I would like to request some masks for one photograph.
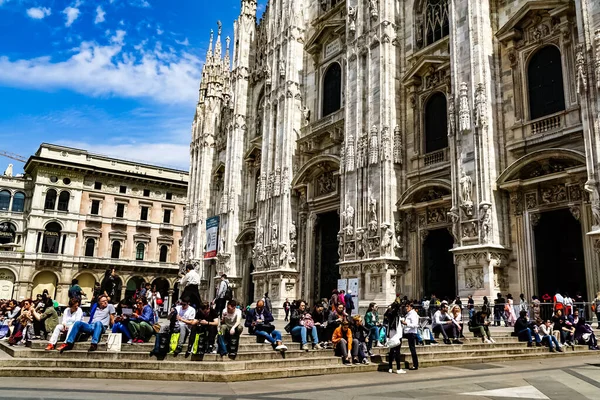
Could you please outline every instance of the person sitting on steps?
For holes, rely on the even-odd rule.
[[[469,331],[473,333],[476,337],[478,335],[482,337],[482,342],[490,344],[496,342],[492,339],[489,328],[490,323],[487,319],[489,314],[485,311],[479,311],[473,315],[469,322]]]
[[[248,333],[269,342],[275,350],[282,352],[286,351],[287,347],[283,343],[281,334],[272,324],[274,319],[271,313],[265,308],[265,304],[263,300],[259,300],[256,305],[256,308],[249,311],[246,316],[245,325],[248,329]]]
[[[353,338],[358,341],[357,351],[358,361],[363,364],[369,364],[367,347],[367,343],[369,340],[370,330],[365,327],[361,315],[356,315],[350,319],[350,328],[352,332]]]
[[[548,343],[549,351],[552,352],[558,351],[559,352],[563,352],[562,346],[559,342],[554,335],[553,330],[553,326],[552,321],[547,320],[539,325],[539,330],[541,333],[542,338],[542,342]]]
[[[290,318],[290,322],[286,329],[289,329],[293,339],[297,341],[299,337],[302,344],[302,350],[308,351],[309,349],[307,338],[308,333],[310,330],[313,342],[313,349],[323,349],[319,344],[319,339],[317,329],[311,316],[306,309],[306,302],[302,300],[298,302],[298,308],[293,310]]]
[[[219,322],[219,316],[215,309],[211,308],[209,303],[203,303],[197,313],[193,323],[185,357],[189,357],[192,353],[193,348],[197,335],[200,335],[196,354],[209,354],[213,352],[215,340],[217,334]]]
[[[352,332],[349,328],[349,321],[343,321],[340,326],[335,329],[332,337],[332,341],[335,348],[335,355],[341,357],[343,364],[359,363],[358,356],[358,349],[359,343],[358,339],[353,339]]]
[[[141,296],[136,301],[136,311],[129,320],[128,327],[132,337],[132,341],[135,343],[144,343],[148,342],[155,332],[154,331],[153,326],[155,322],[155,314],[153,308],[149,305],[146,296]]]
[[[535,338],[536,343],[536,347],[541,347],[541,339],[537,332],[531,328],[527,316],[527,311],[522,310],[524,311],[520,311],[519,316],[516,321],[514,327],[514,332],[515,336],[517,336],[519,341],[528,341],[528,347],[533,347],[533,338]]]
[[[69,301],[69,307],[65,309],[62,319],[62,323],[56,326],[54,330],[47,346],[45,350],[49,351],[54,350],[57,342],[58,342],[60,335],[64,333],[68,335],[68,333],[72,327],[76,322],[81,321],[83,316],[83,310],[79,307],[80,301],[77,297],[72,297]]]
[[[434,313],[432,327],[433,333],[441,333],[444,338],[444,344],[450,344],[451,342],[449,338],[452,337],[453,339],[452,343],[457,344],[462,344],[462,342],[458,340],[458,330],[450,315],[448,313],[448,305],[445,301],[441,305],[439,310]]]
[[[72,350],[75,342],[80,333],[92,334],[92,339],[90,347],[88,351],[92,352],[97,350],[98,343],[102,335],[109,327],[113,325],[116,312],[114,306],[108,302],[108,296],[104,295],[100,295],[98,299],[98,305],[92,316],[90,317],[89,324],[81,321],[75,322],[68,335],[65,343],[61,345],[58,349],[61,353],[68,350]]]
[[[196,311],[190,304],[190,298],[186,296],[180,300],[180,305],[175,307],[176,313],[177,313],[176,318],[176,326],[178,326],[180,334],[178,344],[173,354],[176,356],[183,350],[183,346],[185,342],[186,337],[190,335],[191,328],[196,315]]]
[[[235,358],[237,354],[239,343],[239,338],[243,330],[241,310],[237,308],[237,302],[230,299],[222,315],[221,326],[221,333],[218,337],[218,351],[221,356],[229,355],[230,358]]]

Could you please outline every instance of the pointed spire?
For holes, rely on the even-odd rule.
[[[222,29],[222,25],[221,21],[218,21],[218,33],[216,42],[215,47],[215,57],[216,61],[221,59],[222,49],[221,37]]]
[[[227,70],[229,70],[230,64],[230,44],[231,40],[229,36],[227,36],[226,39],[226,51],[224,60],[224,64]]]
[[[207,53],[207,60],[208,62],[209,58],[212,58],[213,52],[213,42],[214,32],[211,28],[209,47]]]

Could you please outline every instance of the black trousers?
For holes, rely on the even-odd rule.
[[[413,367],[418,368],[419,364],[418,358],[416,350],[417,335],[414,333],[407,333],[403,335],[407,339],[412,359]]]
[[[198,285],[187,285],[184,290],[180,297],[182,299],[187,296],[190,298],[190,305],[196,309],[197,311],[201,305],[201,301],[199,293],[199,289]]]
[[[401,344],[398,346],[390,349],[388,356],[388,361],[389,369],[392,369],[394,360],[396,361],[397,369],[400,370],[401,368],[401,356],[400,354]]]
[[[227,300],[224,298],[217,298],[215,302],[215,311],[218,313],[219,317],[220,318],[226,306]]]
[[[194,325],[191,330],[188,346],[188,351],[191,352],[192,351],[196,336],[200,335],[198,343],[197,353],[200,354],[206,353],[212,350],[215,343],[215,339],[217,335],[217,326],[205,325]]]

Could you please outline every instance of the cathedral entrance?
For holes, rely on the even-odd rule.
[[[424,294],[429,297],[434,294],[440,299],[448,298],[451,301],[456,295],[456,280],[454,260],[451,251],[454,241],[452,236],[447,229],[438,229],[430,231],[423,244],[423,284]]]
[[[253,262],[250,262],[249,268],[248,279],[246,295],[246,304],[248,305],[253,304],[254,300],[254,296],[255,288],[254,280],[252,278],[252,274],[255,270],[255,268]],[[262,295],[263,294],[257,294],[260,299]]]
[[[541,213],[537,224],[534,228],[536,263],[537,285],[538,295],[540,296],[546,293],[553,295],[558,288],[563,295],[567,293],[573,298],[577,291],[586,294],[586,282],[581,223],[576,220],[568,208]]]
[[[320,242],[320,259],[319,298],[330,298],[333,290],[337,288],[337,282],[341,277],[338,265],[339,260],[337,235],[340,227],[340,218],[337,211],[333,211],[322,214],[319,214]]]

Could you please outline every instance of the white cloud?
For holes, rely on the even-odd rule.
[[[68,6],[63,12],[66,16],[66,20],[65,25],[66,27],[70,27],[79,16],[80,12],[79,8]]]
[[[55,61],[51,56],[47,56],[30,59],[12,60],[5,56],[0,56],[0,82],[8,86],[44,90],[67,89],[90,96],[114,96],[128,98],[148,98],[160,103],[171,104],[192,104],[196,101],[202,61],[196,56],[186,52],[179,54],[169,50],[163,50],[158,44],[154,49],[132,48],[131,52],[124,51],[125,41],[125,31],[119,30],[110,39],[109,44],[101,45],[95,42],[82,42],[67,60]]]
[[[42,19],[52,14],[50,8],[40,7],[34,7],[26,10],[26,12],[29,17],[33,19]]]
[[[189,46],[190,43],[189,42],[188,38],[184,38],[186,39],[183,41],[175,40],[176,43],[184,46]]]
[[[156,31],[157,35],[161,35],[165,32],[159,28],[158,27]]]
[[[105,21],[105,17],[106,13],[102,8],[101,6],[98,6],[96,9],[95,25],[101,23]]]

